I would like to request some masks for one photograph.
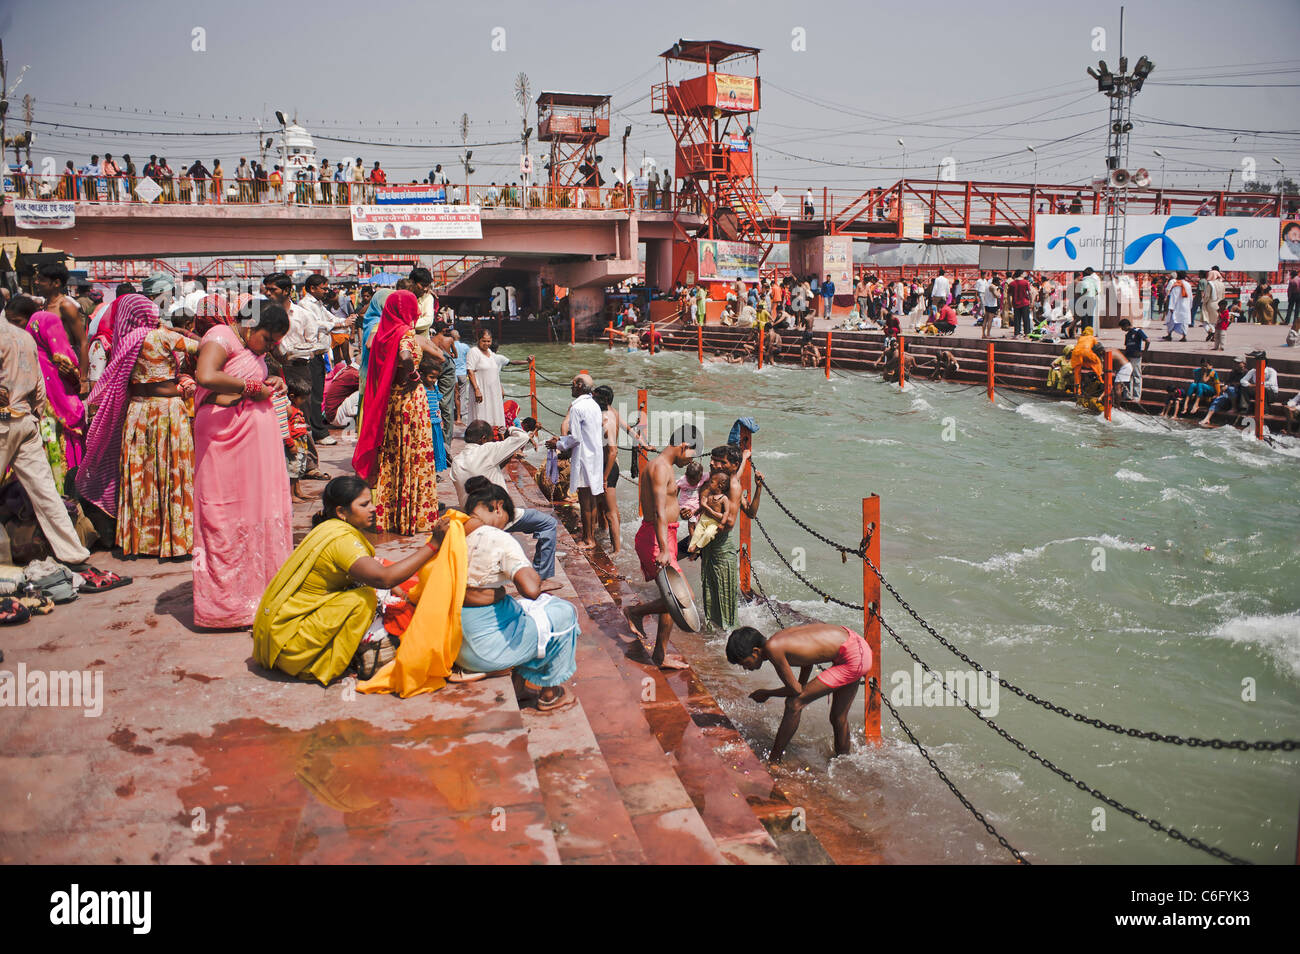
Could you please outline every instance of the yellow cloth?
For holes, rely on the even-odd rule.
[[[358,685],[358,691],[369,693],[392,692],[404,698],[442,688],[459,653],[462,639],[461,614],[467,584],[468,564],[467,548],[463,524],[469,516],[450,509],[446,514],[451,521],[437,556],[420,570],[417,584],[407,596],[415,604],[415,612],[402,640],[395,659],[383,667],[369,680]]]
[[[719,530],[718,520],[708,516],[702,516],[697,523],[688,545],[688,551],[694,552],[711,542]]]
[[[347,573],[356,559],[374,556],[374,549],[360,531],[340,519],[330,519],[313,528],[269,584],[258,607],[253,626],[254,658],[263,668],[276,668],[303,679],[314,678],[325,685],[343,673],[348,667],[363,637],[375,618],[377,598],[373,588],[354,586]]]

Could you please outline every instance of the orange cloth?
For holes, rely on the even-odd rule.
[[[408,596],[416,605],[414,615],[402,638],[395,659],[383,667],[369,680],[356,686],[359,691],[367,693],[392,692],[404,698],[442,688],[460,649],[462,639],[461,612],[466,589],[468,560],[464,524],[469,516],[450,509],[446,514],[451,522],[437,556],[420,570],[418,584]]]
[[[1094,334],[1081,334],[1070,355],[1076,383],[1085,364],[1100,378],[1103,374],[1102,362],[1095,353],[1093,347],[1097,340]]]

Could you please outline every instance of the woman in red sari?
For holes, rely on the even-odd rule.
[[[426,339],[418,338],[413,329],[420,312],[415,295],[408,291],[395,291],[387,297],[369,354],[363,403],[365,413],[352,464],[360,477],[372,486],[378,529],[405,535],[428,532],[438,518],[435,456],[427,396],[417,370],[423,351],[442,359],[443,352]]]

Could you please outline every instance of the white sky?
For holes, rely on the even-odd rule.
[[[618,138],[631,123],[630,157],[669,158],[672,145],[662,118],[649,112],[649,89],[665,75],[659,55],[681,36],[758,45],[764,99],[755,125],[760,186],[792,193],[809,186],[856,193],[898,179],[904,159],[912,177],[932,177],[945,156],[956,161],[956,178],[1028,182],[1034,177],[1034,145],[1039,183],[1084,183],[1103,170],[1106,101],[1083,71],[1100,57],[1117,67],[1119,4],[1013,0],[986,6],[951,0],[892,4],[766,0],[602,4],[572,0],[521,2],[259,2],[0,0],[0,28],[12,83],[22,65],[31,64],[9,112],[12,136],[24,93],[35,97],[38,126],[34,155],[85,163],[90,153],[166,154],[173,165],[217,158],[231,171],[241,155],[256,156],[258,117],[273,128],[276,107],[295,113],[317,139],[318,157],[380,159],[393,182],[425,177],[436,161],[458,169],[460,114],[470,114],[476,183],[517,178],[519,120],[514,77],[527,72],[533,89],[613,93],[615,113],[601,171],[621,162]],[[1135,101],[1131,167],[1146,166],[1159,185],[1161,161],[1151,149],[1164,151],[1168,186],[1222,188],[1244,157],[1254,157],[1261,179],[1276,175],[1276,155],[1291,175],[1300,174],[1300,6],[1293,0],[1148,0],[1126,4],[1126,55],[1149,54],[1157,69]],[[1093,28],[1107,29],[1107,52],[1092,52]],[[191,50],[194,27],[206,29],[206,52]],[[794,29],[806,30],[807,51],[790,48]],[[491,50],[496,27],[505,28],[505,52]]]

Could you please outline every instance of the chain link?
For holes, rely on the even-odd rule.
[[[752,580],[758,592],[760,599],[770,612],[780,628],[785,628],[785,623],[777,611],[774,602],[765,592],[760,581],[752,560],[749,560],[749,568]]]
[[[789,571],[807,587],[822,597],[824,601],[833,603],[851,609],[860,611],[864,609],[863,605],[847,602],[831,595],[814,584],[793,567],[777,547],[761,522],[755,516],[751,521],[759,528],[769,545]]]
[[[1122,804],[1115,799],[1090,786],[1081,779],[1077,779],[1012,736],[991,718],[987,717],[947,684],[947,680],[928,666],[913,650],[908,644],[878,613],[873,612],[873,616],[910,657],[941,684],[946,692],[975,716],[1020,751],[1082,791],[1155,830],[1219,859],[1238,865],[1247,865],[1252,863],[1216,847],[1208,846],[1197,838],[1184,835],[1177,829],[1164,826],[1160,822]]]
[[[760,477],[756,480],[765,488],[775,504],[799,527],[817,539],[846,556],[852,556],[864,558],[870,539],[870,534],[862,540],[857,548],[846,547],[823,535],[809,526],[787,508],[777,495],[773,491],[768,482]]]
[[[987,832],[1021,864],[1031,864],[1022,854],[1007,841],[986,818],[960,791],[937,764],[900,716],[887,697],[880,690],[878,683],[873,678],[869,684],[869,690],[878,693],[882,702],[913,744],[940,778],[959,801],[983,826]]]

